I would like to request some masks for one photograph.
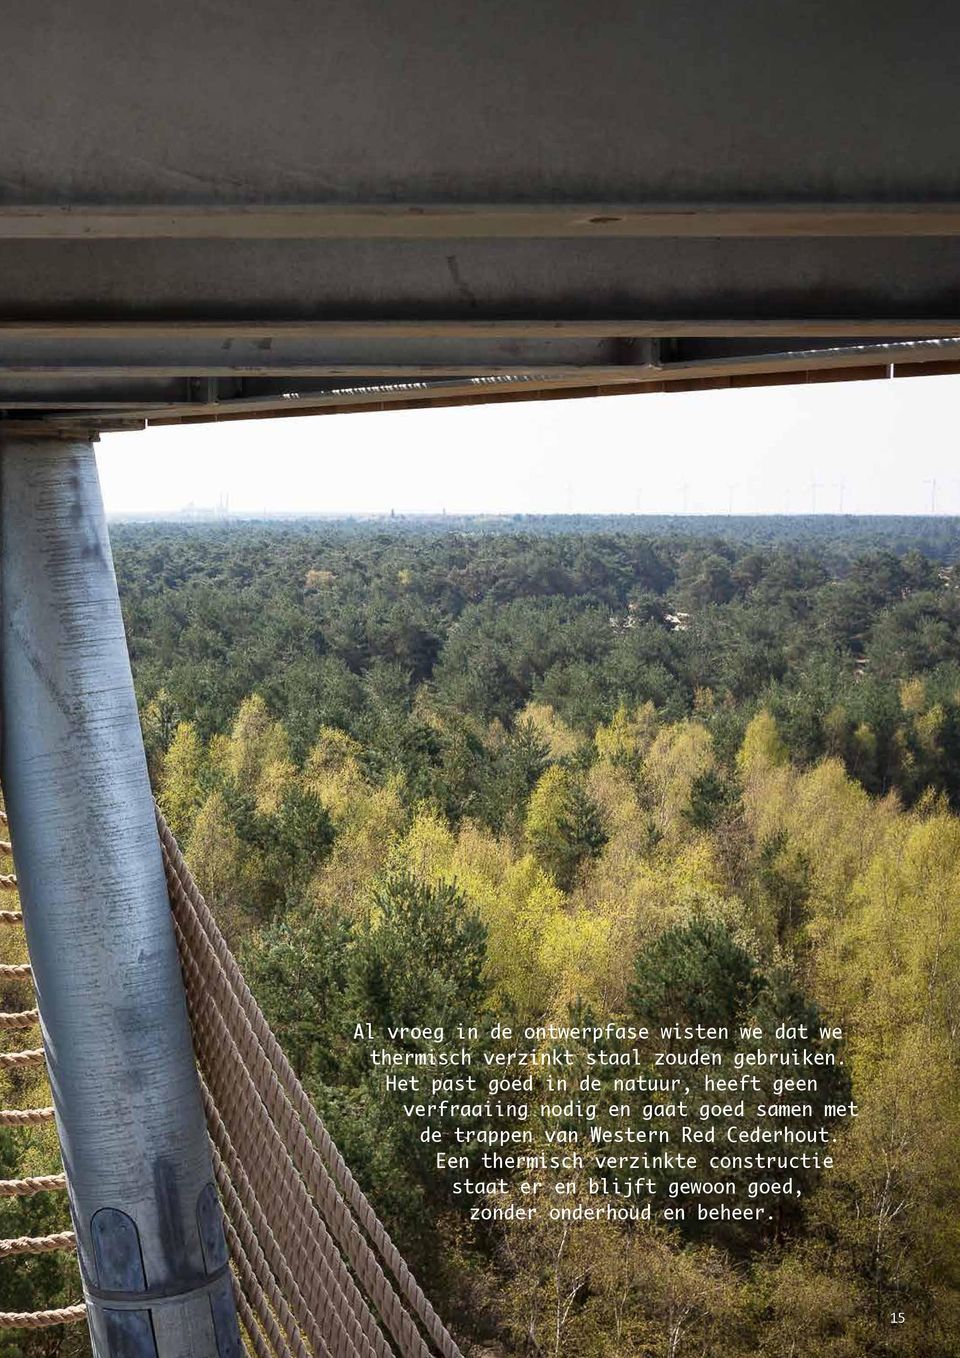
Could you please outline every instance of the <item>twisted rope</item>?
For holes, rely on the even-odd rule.
[[[54,1110],[52,1106],[33,1109],[23,1110],[0,1110],[0,1126],[16,1126],[33,1125],[54,1121]]]
[[[192,1000],[203,993],[194,959],[188,955],[183,960],[199,1060],[222,1120],[229,1123],[237,1142],[238,1157],[244,1162],[260,1199],[273,1205],[272,1221],[284,1252],[300,1273],[300,1284],[311,1312],[326,1320],[324,1331],[337,1358],[357,1358],[358,1351],[366,1357],[390,1358],[390,1352],[364,1300],[328,1234],[326,1227],[295,1171],[287,1149],[261,1103],[255,1086],[240,1059],[230,1034],[214,1004],[206,1003],[199,1012]]]
[[[44,1063],[45,1057],[43,1048],[12,1052],[0,1052],[0,1068],[20,1068]]]
[[[243,1291],[250,1299],[260,1325],[267,1336],[278,1358],[293,1358],[291,1351],[271,1311],[262,1288],[248,1260],[236,1231],[228,1218],[224,1224],[227,1242]]]
[[[228,1026],[216,1004],[222,999],[234,1001],[232,1017],[243,1018],[220,970],[207,966],[201,975],[197,954],[187,953],[183,959],[188,995],[200,997],[194,1008],[194,1036],[218,1109],[238,1137],[238,1152],[252,1174],[260,1200],[285,1199],[292,1210],[277,1213],[277,1225],[285,1252],[296,1249],[310,1269],[303,1278],[308,1302],[315,1311],[323,1310],[325,1296],[336,1312],[339,1324],[332,1334],[336,1354],[351,1358],[357,1353],[389,1358],[390,1350],[327,1229],[335,1230],[349,1214],[329,1178],[316,1184],[324,1218],[302,1188],[301,1174],[306,1166],[305,1184],[313,1193],[319,1161],[300,1124],[287,1116],[272,1070],[250,1069],[247,1057],[256,1065],[261,1053]],[[389,1322],[403,1354],[429,1358],[428,1350],[392,1291],[350,1218],[354,1239],[347,1242],[361,1248],[344,1251],[378,1309]],[[251,1137],[250,1116],[262,1109],[255,1135]],[[345,1351],[342,1347],[347,1335],[355,1341]],[[341,1231],[340,1244],[350,1231]],[[318,1287],[323,1276],[327,1286]]]
[[[256,1358],[392,1358],[394,1352],[380,1324],[384,1325],[402,1358],[432,1358],[416,1321],[424,1326],[443,1358],[462,1358],[460,1351],[408,1269],[326,1131],[260,1011],[185,864],[171,832],[158,811],[158,823],[199,1064],[216,1176],[226,1213],[225,1227],[239,1318]],[[0,1328],[40,1328],[82,1320],[84,1305],[33,1313],[0,1313]],[[73,1231],[0,1241],[0,1257],[76,1248]],[[65,1174],[0,1181],[0,1198],[65,1188]],[[29,1126],[53,1120],[53,1108],[0,1111],[0,1126]],[[44,1051],[0,1052],[0,1070],[43,1063]],[[36,1009],[0,1015],[0,1028],[28,1028],[40,1018]],[[0,978],[32,976],[28,964],[0,964]],[[21,911],[0,911],[0,924],[22,923]],[[0,890],[16,890],[16,874],[0,874]],[[0,852],[10,852],[9,842],[0,839]]]
[[[227,1216],[235,1232],[240,1245],[247,1257],[250,1267],[260,1284],[272,1313],[277,1317],[288,1339],[294,1358],[311,1358],[303,1342],[297,1322],[277,1282],[251,1224],[233,1190],[229,1180],[223,1173],[221,1166],[217,1178],[220,1185]]]
[[[65,1231],[41,1237],[23,1237],[7,1239],[0,1239],[0,1257],[22,1254],[36,1254],[76,1248],[76,1239],[73,1231]]]
[[[65,1308],[36,1312],[0,1312],[0,1329],[13,1328],[40,1329],[65,1324],[77,1323],[86,1317],[86,1306],[82,1302]]]
[[[444,1358],[462,1358],[460,1351],[413,1277],[327,1133],[259,1009],[186,866],[172,833],[158,810],[158,823],[174,914],[193,966],[202,976],[201,1002],[205,1014],[220,1005],[238,1056],[250,1067],[248,1077],[269,1113],[311,1193],[315,1195],[354,1272],[368,1292],[403,1353],[422,1358],[429,1353],[366,1240],[360,1234],[346,1207],[347,1203],[395,1279],[403,1299],[424,1326]],[[226,1060],[218,1050],[213,1059]]]
[[[330,1351],[282,1252],[263,1210],[254,1195],[245,1172],[237,1157],[225,1127],[207,1089],[203,1085],[202,1090],[213,1142],[214,1167],[225,1209],[241,1234],[239,1221],[248,1219],[278,1282],[288,1296],[300,1327],[316,1353],[326,1358]]]
[[[231,1282],[240,1321],[250,1340],[257,1358],[275,1358],[274,1354],[267,1344],[253,1311],[243,1291],[236,1273],[231,1269]]]
[[[82,1302],[70,1306],[35,1312],[0,1312],[0,1330],[13,1329],[37,1330],[78,1323],[86,1319],[86,1306]],[[65,1231],[41,1237],[21,1237],[0,1240],[0,1258],[21,1255],[34,1255],[77,1248],[74,1231]],[[63,1190],[66,1186],[66,1175],[61,1173],[0,1181],[0,1198],[21,1197],[41,1192]],[[52,1106],[26,1110],[0,1109],[0,1126],[24,1126],[44,1124],[53,1120],[54,1112]],[[0,1012],[0,1029],[23,1029],[39,1023],[39,1011],[34,1008],[17,1012]],[[19,1068],[42,1063],[45,1059],[43,1049],[0,1054],[0,1067]],[[32,967],[27,964],[0,964],[0,978],[32,977]],[[1,910],[0,925],[20,925],[23,921],[22,911]],[[0,890],[17,890],[16,874],[0,874]],[[13,845],[6,840],[0,840],[0,853],[11,854]],[[0,824],[8,824],[6,812],[0,809]]]
[[[0,1180],[0,1198],[7,1197],[26,1196],[45,1191],[53,1191],[65,1189],[66,1185],[66,1175],[60,1174],[37,1176],[19,1179]]]

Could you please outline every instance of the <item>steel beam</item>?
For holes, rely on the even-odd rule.
[[[604,208],[627,204],[895,205],[960,202],[956,125],[958,10],[953,0],[926,0],[920,5],[807,0],[803,5],[742,0],[610,0],[590,11],[578,0],[491,0],[472,6],[432,0],[271,0],[201,0],[83,0],[0,5],[0,47],[18,57],[4,69],[0,181],[5,202],[25,205],[151,208],[340,204],[561,204]]]
[[[254,205],[110,205],[0,204],[0,240],[245,239],[300,240],[318,239],[411,240],[450,239],[513,239],[687,237],[724,238],[801,237],[948,236],[960,234],[960,203],[715,203],[711,202],[504,204],[426,202],[422,203],[337,203]]]
[[[0,643],[2,647],[2,775],[29,946],[95,1358],[241,1358],[226,1254],[115,578],[91,442],[0,436]]]
[[[788,335],[791,320],[814,326],[885,319],[896,322],[960,321],[960,259],[955,236],[876,238],[740,238],[382,240],[144,239],[122,240],[10,240],[3,243],[0,277],[0,316],[6,322],[237,322],[270,323],[279,317],[302,322],[575,322],[602,319],[615,323],[763,322]]]
[[[199,402],[193,387],[206,379],[258,383],[289,374],[272,409],[284,411],[288,390],[317,397],[316,379],[460,381],[483,378],[525,381],[525,393],[646,382],[794,380],[805,364],[798,338],[923,339],[960,333],[960,159],[955,115],[960,11],[951,0],[899,5],[756,4],[754,0],[614,0],[590,14],[578,0],[493,0],[468,8],[427,0],[235,1],[224,25],[219,0],[99,0],[34,0],[30,7],[0,5],[0,45],[18,54],[0,92],[0,414],[118,406],[169,415],[264,413],[269,401],[257,386]],[[777,336],[786,363],[773,371],[761,346],[732,365],[658,375],[628,350],[635,341]],[[848,375],[864,363],[854,346],[829,371]]]

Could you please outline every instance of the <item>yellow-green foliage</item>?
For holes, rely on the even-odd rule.
[[[560,765],[551,765],[540,778],[530,797],[524,829],[524,840],[528,847],[547,872],[552,871],[564,853],[565,843],[561,828],[565,805],[573,780],[570,771]]]
[[[946,712],[942,704],[936,702],[927,712],[914,716],[913,729],[919,744],[927,753],[932,754],[939,751],[940,745],[940,737],[946,721]]]
[[[763,768],[779,767],[787,763],[787,750],[781,738],[774,719],[767,710],[762,710],[749,722],[737,760],[738,767],[743,775],[748,778]]]
[[[185,847],[185,852],[193,873],[205,895],[218,905],[218,917],[225,932],[233,939],[244,927],[243,916],[255,900],[260,876],[258,857],[250,848],[242,844],[230,818],[223,792],[216,788],[209,795],[198,813]]]
[[[322,728],[301,769],[291,761],[285,735],[258,698],[244,704],[230,735],[203,746],[190,724],[180,725],[163,762],[162,799],[170,817],[189,830],[187,854],[229,928],[251,927],[242,907],[260,891],[258,851],[237,835],[218,777],[239,783],[268,815],[292,785],[319,798],[337,830],[332,849],[309,884],[307,904],[360,917],[369,906],[371,885],[387,871],[409,871],[427,883],[454,883],[487,927],[486,980],[491,1011],[528,1022],[564,1015],[579,1001],[606,1016],[626,1013],[636,951],[667,929],[705,915],[722,921],[770,968],[787,964],[826,1022],[842,1025],[859,1116],[842,1126],[832,1148],[837,1164],[808,1202],[809,1227],[803,1239],[736,1271],[721,1250],[679,1245],[659,1231],[542,1224],[505,1234],[508,1268],[501,1313],[513,1336],[532,1335],[559,1358],[642,1358],[659,1352],[852,1358],[873,1344],[872,1278],[935,1298],[939,1326],[960,1325],[960,1237],[955,1208],[960,1195],[960,1088],[956,1075],[956,1044],[960,1029],[960,820],[932,793],[906,812],[895,797],[871,797],[837,757],[804,769],[790,763],[774,718],[763,710],[750,721],[733,771],[718,766],[709,727],[696,718],[660,725],[652,708],[621,709],[595,733],[592,765],[581,742],[545,706],[525,710],[554,758],[531,792],[522,826],[495,831],[468,820],[454,827],[432,801],[409,812],[400,774],[375,783],[365,774],[360,744],[339,729]],[[602,820],[605,843],[562,878],[573,790]],[[917,680],[900,691],[919,749],[936,749],[945,717]],[[740,796],[721,829],[694,813],[693,794],[708,774],[708,787],[727,777]],[[873,758],[875,732],[852,723],[838,706],[831,729],[847,760]],[[578,1270],[590,1279],[582,1302],[556,1319],[556,1287],[577,1287]],[[687,1347],[669,1348],[679,1314]],[[41,1166],[53,1148],[38,1144],[29,1163]]]
[[[317,872],[308,892],[316,903],[355,914],[364,905],[370,882],[383,871],[389,860],[394,842],[406,823],[407,816],[402,799],[402,776],[393,774],[383,786],[372,785],[363,776],[358,763],[352,754],[346,754],[339,765],[321,770],[314,758],[316,747],[308,762],[304,780],[306,789],[317,793],[333,818],[338,833],[330,856]]]
[[[517,858],[507,846],[499,846],[472,827],[465,827],[457,838],[431,811],[421,811],[395,850],[394,866],[409,868],[427,881],[455,882],[477,909],[488,930],[487,957],[488,978],[495,997],[510,1012],[536,1013],[549,1004],[556,986],[556,976],[548,968],[543,952],[545,934],[565,910],[564,896],[530,854]]]
[[[336,581],[335,573],[327,569],[310,568],[306,573],[304,581],[304,590],[311,591],[326,589]]]
[[[226,769],[242,789],[254,796],[258,803],[269,803],[277,796],[277,788],[292,771],[287,735],[281,722],[271,719],[264,700],[260,695],[253,695],[242,703],[232,729],[226,755]]]
[[[598,754],[604,759],[616,762],[633,761],[645,755],[655,735],[658,724],[653,703],[649,701],[631,712],[626,706],[621,704],[608,724],[601,724],[595,732],[594,741]]]
[[[647,806],[642,803],[627,772],[603,760],[590,773],[587,789],[605,813],[609,841],[572,899],[588,907],[595,918],[603,921],[604,946],[596,949],[597,958],[605,957],[602,987],[606,1003],[616,1010],[624,1005],[636,948],[667,928],[685,921],[695,912],[721,916],[735,927],[741,923],[742,911],[739,900],[725,894],[713,844],[708,836],[696,832],[688,825],[678,823],[675,837],[663,837]]]
[[[303,771],[304,785],[319,796],[336,820],[342,820],[350,816],[353,804],[364,783],[359,763],[360,745],[346,733],[334,727],[322,727],[306,760]]]
[[[856,880],[851,894],[854,907],[840,935],[844,955],[859,959],[852,976],[838,972],[836,987],[844,986],[843,999],[862,1041],[879,1050],[892,1033],[902,1033],[907,1026],[919,1026],[953,1040],[960,1032],[960,821],[946,813],[923,819],[903,816]]]
[[[863,869],[899,812],[894,799],[871,799],[862,786],[848,775],[840,761],[828,758],[808,772],[752,755],[740,760],[746,821],[756,841],[761,842],[784,830],[805,852],[812,866],[816,894],[823,914],[844,913],[846,896],[856,873]]]
[[[443,817],[428,808],[422,808],[414,818],[407,832],[395,848],[393,863],[397,868],[406,868],[426,881],[450,881],[453,875],[452,865],[457,839]]]
[[[172,741],[163,757],[159,801],[175,835],[182,836],[189,831],[204,799],[202,778],[207,761],[202,741],[193,723],[181,722],[177,727]]]
[[[607,994],[612,966],[613,921],[584,905],[572,905],[530,853],[515,856],[510,846],[469,823],[455,837],[442,819],[426,809],[415,818],[406,836],[397,845],[391,865],[406,868],[429,881],[454,882],[476,908],[488,929],[487,972],[495,1003],[512,1013],[535,1014],[562,1009],[577,998],[600,1003]]]
[[[267,816],[276,814],[282,803],[285,792],[298,781],[298,770],[293,762],[284,758],[277,758],[265,764],[256,786],[256,810],[260,815]]]
[[[902,681],[899,690],[900,703],[903,711],[910,713],[921,713],[924,709],[926,701],[926,685],[923,677],[917,676],[911,679]]]
[[[568,727],[550,705],[530,701],[519,714],[518,723],[527,722],[547,744],[551,759],[560,759],[575,755],[585,743],[582,737]]]
[[[642,764],[643,780],[649,802],[657,827],[661,833],[677,834],[685,829],[682,818],[690,803],[690,797],[694,782],[713,768],[715,763],[710,733],[701,723],[688,720],[660,729],[651,744]]]

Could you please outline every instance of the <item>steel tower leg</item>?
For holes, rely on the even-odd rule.
[[[226,1254],[125,639],[92,442],[44,437],[4,438],[0,430],[0,672],[2,676],[2,772],[29,950],[34,975],[96,1358],[239,1358],[241,1350]]]

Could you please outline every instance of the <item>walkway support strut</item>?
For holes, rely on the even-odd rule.
[[[240,1358],[241,1350],[221,1221],[132,681],[92,442],[51,437],[4,437],[0,431],[0,653],[2,740],[0,767],[16,856],[15,860],[95,1358]]]

